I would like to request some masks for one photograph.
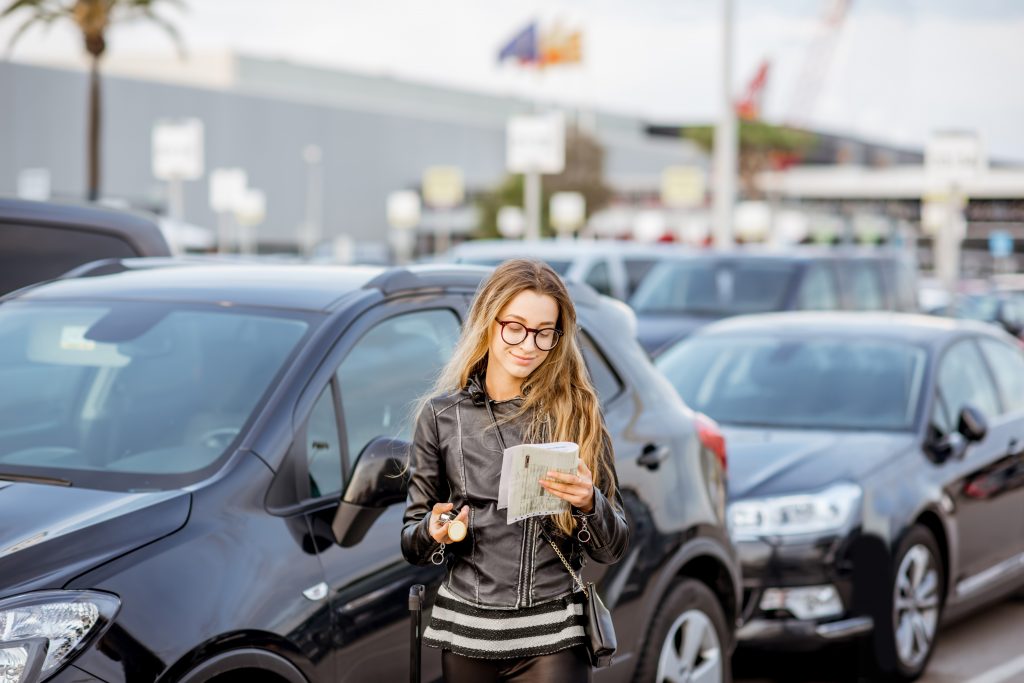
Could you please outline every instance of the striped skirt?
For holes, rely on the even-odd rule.
[[[451,651],[462,656],[490,659],[530,657],[549,654],[585,643],[582,597],[580,593],[518,610],[481,608],[453,594],[443,583],[438,591],[428,626],[422,638],[426,645]]]

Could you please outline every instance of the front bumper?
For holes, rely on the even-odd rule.
[[[875,581],[865,581],[856,575],[854,567],[863,572],[866,563],[854,561],[864,538],[855,533],[802,539],[770,539],[740,540],[735,543],[743,570],[744,586],[743,625],[737,632],[737,642],[746,645],[783,645],[797,647],[815,647],[826,643],[850,640],[870,631],[874,623],[869,609],[865,609],[864,597],[877,590]],[[819,613],[799,614],[800,610],[789,609],[765,594],[780,593],[776,589],[801,589],[811,587],[834,588],[834,606]],[[877,564],[870,562],[877,571]]]

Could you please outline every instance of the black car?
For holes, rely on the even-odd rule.
[[[681,252],[656,264],[629,300],[638,317],[638,335],[641,345],[653,357],[702,326],[719,319],[734,315],[795,310],[917,311],[916,268],[913,259],[904,252],[886,249],[829,249],[805,248],[783,251],[738,248],[730,251]]]
[[[987,324],[903,314],[795,313],[739,317],[711,325],[665,352],[657,363],[689,405],[721,423],[730,450],[729,527],[743,562],[745,624],[738,635],[742,644],[813,647],[841,640],[864,637],[873,667],[902,680],[918,677],[927,665],[941,618],[951,619],[1024,586],[1024,355],[1014,339]]]
[[[169,245],[155,220],[145,214],[80,204],[33,201],[0,197],[0,295],[30,284],[55,278],[81,265],[97,260],[170,255]]]
[[[443,569],[408,565],[398,547],[406,481],[396,474],[407,456],[413,404],[448,357],[474,292],[489,269],[461,266],[398,268],[182,264],[166,259],[125,261],[117,273],[66,279],[21,290],[0,304],[0,594],[0,663],[35,671],[22,681],[91,681],[400,681],[409,675],[409,586],[423,582],[434,595]],[[620,655],[598,680],[661,680],[658,667],[697,668],[711,681],[727,681],[740,593],[739,567],[725,527],[725,451],[715,424],[689,411],[624,330],[634,323],[627,308],[573,284],[586,362],[599,392],[615,448],[620,486],[632,532],[627,557],[612,567],[587,565],[616,621]],[[425,681],[440,675],[439,652],[424,651]]]

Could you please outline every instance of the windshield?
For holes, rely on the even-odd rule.
[[[462,256],[457,259],[458,263],[483,266],[496,266],[514,257],[515,256],[499,257],[486,257]],[[565,276],[571,265],[571,261],[567,260],[561,260],[543,259],[559,276]]]
[[[219,306],[204,307],[132,302],[70,304],[11,302],[0,307],[0,469],[3,474],[32,474],[64,478],[77,485],[128,490],[173,488],[201,479],[228,448],[308,328],[308,321],[294,317]]]
[[[698,337],[681,343],[657,359],[657,364],[689,406],[725,424],[811,429],[889,430],[912,431],[924,377],[926,351],[912,345],[881,340],[769,337],[763,335],[749,338],[722,336]]]
[[[716,315],[729,315],[780,310],[783,306],[796,270],[795,264],[765,261],[741,260],[730,261],[697,258],[692,260],[661,262],[641,282],[629,304],[639,313],[686,313]]]

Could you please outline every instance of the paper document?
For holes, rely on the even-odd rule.
[[[549,493],[541,487],[539,480],[552,470],[575,475],[579,464],[579,446],[569,441],[539,444],[523,444],[504,449],[501,476],[499,482],[498,509],[507,509],[507,523],[511,524],[530,517],[560,513],[569,509],[569,503]]]

